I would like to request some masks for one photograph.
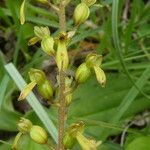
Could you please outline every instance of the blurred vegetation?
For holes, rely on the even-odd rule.
[[[101,88],[96,82],[94,77],[90,79],[86,84],[79,86],[74,95],[74,99],[69,110],[69,123],[73,122],[77,120],[82,120],[86,122],[86,134],[94,137],[98,140],[102,140],[103,144],[100,149],[103,150],[123,150],[124,148],[128,150],[150,150],[149,144],[150,140],[150,130],[149,126],[150,120],[150,113],[149,109],[150,105],[150,81],[148,80],[150,76],[150,19],[150,2],[147,0],[120,0],[118,4],[110,0],[98,0],[96,4],[91,9],[91,13],[90,17],[79,29],[70,44],[69,54],[72,56],[77,53],[78,59],[74,60],[77,66],[81,63],[86,54],[94,50],[103,55],[103,63],[102,67],[105,71],[107,76],[107,84],[105,88]],[[12,62],[19,71],[25,80],[28,81],[27,73],[30,67],[41,68],[47,72],[48,76],[52,78],[55,73],[55,63],[44,54],[38,44],[34,46],[28,47],[28,40],[34,35],[33,28],[36,25],[49,27],[54,36],[58,31],[58,19],[56,14],[47,7],[37,4],[36,0],[32,0],[27,6],[26,17],[26,23],[21,27],[19,20],[19,10],[22,0],[1,0],[0,3],[0,143],[0,150],[10,150],[12,141],[17,131],[17,123],[21,116],[31,119],[36,124],[43,125],[41,121],[27,102],[18,102],[17,98],[19,94],[19,90],[15,83],[18,79],[19,83],[23,80],[14,72],[8,71],[11,68],[4,69],[7,63]],[[26,135],[19,145],[21,150],[29,149],[46,150],[47,148],[32,142]],[[68,30],[73,28],[72,14],[74,7],[81,1],[77,0],[75,1],[71,0],[71,4],[67,9],[67,22]],[[36,94],[45,111],[48,112],[50,118],[56,123],[56,114],[53,108],[48,109],[49,105],[43,101],[39,95]],[[9,72],[13,79],[8,75]],[[118,7],[118,16],[117,14]]]

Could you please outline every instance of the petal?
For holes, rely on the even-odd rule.
[[[87,66],[91,67],[96,66],[100,66],[102,63],[102,55],[98,55],[93,53],[89,53],[91,54],[88,54],[86,58],[86,62]]]
[[[59,40],[58,43],[58,45],[56,55],[56,61],[59,71],[62,69],[65,70],[67,70],[69,63],[69,59],[67,49],[66,42],[64,41]]]
[[[39,85],[39,84],[44,83],[42,82],[46,80],[46,76],[44,72],[42,70],[31,68],[28,73],[29,75],[29,79],[30,77],[31,82],[34,81]]]
[[[39,26],[35,26],[34,28],[34,32],[37,37],[41,39],[43,39],[43,37],[48,36],[50,35],[50,31],[48,27],[47,26],[45,27]]]
[[[17,149],[17,145],[19,140],[23,133],[19,132],[16,136],[14,141],[12,145],[12,149],[15,150]]]
[[[31,38],[28,42],[28,46],[30,46],[35,44],[39,41],[42,40],[38,37],[35,37]]]
[[[25,86],[23,90],[22,90],[18,99],[20,101],[24,99],[25,99],[35,86],[36,84],[35,80],[34,82],[33,80],[32,82]]]
[[[78,132],[76,137],[78,142],[79,142],[79,143],[83,150],[97,150],[98,147],[101,143],[101,141],[98,141],[98,142],[93,139],[86,138],[82,133]]]
[[[96,66],[94,66],[94,70],[96,75],[97,81],[102,85],[100,86],[105,87],[106,81],[106,77],[104,72],[100,67]]]
[[[20,10],[20,20],[22,26],[25,22],[25,11],[24,13],[25,5],[25,0],[24,0],[21,5]]]

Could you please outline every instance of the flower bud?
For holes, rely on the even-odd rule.
[[[102,55],[92,54],[88,54],[90,55],[87,55],[86,59],[86,63],[88,67],[100,66],[102,62]]]
[[[42,38],[48,35],[50,35],[50,32],[48,27],[41,27],[35,26],[34,28],[34,32],[37,37],[41,39],[44,39]]]
[[[67,133],[65,133],[63,139],[63,144],[65,149],[70,149],[74,146],[76,141],[75,137],[74,137]]]
[[[72,100],[73,96],[72,92],[71,94],[70,92],[69,94],[67,94],[65,98],[66,104],[66,106],[69,106]],[[71,92],[71,89],[70,90]]]
[[[22,26],[25,22],[25,11],[24,13],[25,9],[25,0],[23,0],[23,1],[20,8],[20,22]]]
[[[44,82],[38,85],[37,86],[38,91],[44,99],[50,100],[50,99],[53,95],[53,89],[49,80],[44,80],[46,81],[42,81]]]
[[[70,39],[74,36],[77,30],[78,29],[74,29],[74,30],[68,32],[67,34],[67,38]]]
[[[85,127],[85,123],[83,121],[79,121],[81,122],[71,124],[70,127],[65,131],[74,137],[76,137],[77,132],[83,133]]]
[[[29,72],[28,71],[29,75],[31,81],[35,81],[38,85],[44,82],[45,79],[46,81],[46,77],[45,74],[42,70],[31,68]]]
[[[40,38],[38,37],[35,37],[31,38],[28,42],[28,46],[29,46],[36,44],[39,40],[40,42]]]
[[[43,38],[41,44],[41,46],[44,52],[51,56],[52,54],[53,56],[55,52],[53,48],[54,44],[54,39],[52,37],[48,36],[47,36]]]
[[[48,136],[46,131],[41,127],[39,126],[34,126],[36,125],[32,126],[31,130],[30,131],[30,135],[31,139],[35,141],[37,143],[42,144],[46,144],[48,140]]]
[[[29,120],[24,118],[20,118],[22,119],[18,121],[20,122],[16,125],[18,125],[18,129],[21,133],[25,133],[29,132],[32,126],[32,122]]]
[[[90,6],[96,3],[96,0],[82,0],[82,2],[84,2],[87,6],[91,7]]]
[[[67,128],[63,138],[63,144],[66,149],[71,149],[74,145],[76,141],[76,136],[78,132],[81,132],[81,134],[84,130],[84,125],[85,125],[82,121],[78,123],[74,123],[72,124]]]
[[[68,68],[69,63],[69,59],[66,45],[66,41],[62,40],[59,40],[58,43],[57,51],[56,56],[56,60],[59,71],[62,69],[65,70]]]
[[[87,67],[86,63],[82,63],[77,69],[76,73],[75,74],[75,79],[80,85],[80,83],[84,83],[90,76],[91,75],[91,71],[89,67]]]
[[[75,9],[73,18],[75,23],[75,25],[79,25],[85,22],[88,17],[89,17],[90,11],[88,7],[85,3],[80,3],[80,5],[79,3]]]
[[[96,75],[97,81],[102,85],[100,86],[105,87],[106,81],[106,77],[104,72],[100,67],[96,66],[94,66],[94,70]]]
[[[66,100],[66,106],[69,106],[72,100],[73,94],[71,85],[73,80],[72,78],[66,77],[65,80],[65,91],[69,93],[66,93],[65,102]]]

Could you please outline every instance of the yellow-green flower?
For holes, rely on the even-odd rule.
[[[94,69],[95,73],[98,83],[100,83],[102,87],[105,87],[106,81],[106,77],[104,72],[100,67],[96,66],[94,66]]]
[[[29,132],[32,126],[32,122],[29,120],[25,118],[21,118],[18,123],[17,126],[18,126],[18,130],[23,133],[25,133]]]
[[[77,69],[75,75],[75,79],[79,84],[83,83],[89,78],[91,74],[91,70],[90,69],[86,64],[87,63],[82,63]]]
[[[49,36],[46,36],[42,39],[41,44],[42,50],[47,54],[51,56],[55,54],[55,51],[53,47],[54,47],[54,41],[53,37]]]
[[[23,1],[20,8],[20,22],[22,26],[25,22],[25,4],[26,0],[23,0]]]
[[[58,43],[56,55],[56,61],[59,71],[62,69],[63,71],[67,70],[69,63],[69,59],[67,49],[67,45],[66,40],[61,40],[61,37],[58,41]]]
[[[48,135],[46,131],[44,131],[46,130],[41,127],[36,125],[32,126],[32,127],[30,131],[30,135],[31,139],[35,141],[37,143],[42,144],[46,144],[48,140]]]
[[[29,94],[36,85],[37,83],[34,81],[32,81],[32,82],[25,86],[23,90],[22,90],[18,99],[20,102],[20,100],[24,100]]]
[[[82,3],[78,4],[74,11],[73,20],[74,18],[75,25],[79,25],[85,22],[89,16],[90,12],[89,8],[85,3]]]
[[[77,140],[80,145],[82,149],[83,150],[97,150],[98,146],[103,142],[99,141],[98,142],[92,139],[89,139],[85,137],[82,133],[78,132],[76,136]]]

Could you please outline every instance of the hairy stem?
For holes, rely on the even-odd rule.
[[[63,139],[65,124],[65,117],[66,113],[65,115],[66,110],[65,101],[65,73],[63,69],[61,69],[59,73],[59,78],[60,82],[59,89],[59,98],[60,106],[58,112],[58,118],[59,128],[58,135],[59,133],[58,138],[58,145],[57,150],[64,150],[63,141],[62,143]],[[60,30],[64,32],[66,31],[66,24],[65,11],[65,7],[64,2],[65,1],[61,0],[59,7],[59,16]]]
[[[65,93],[64,95],[65,89],[65,75],[63,70],[61,70],[59,75],[60,81],[60,87],[59,89],[60,93],[59,97],[60,95],[60,101],[59,99],[60,105],[58,112],[58,115],[59,129],[58,143],[58,147],[57,150],[62,150],[64,149],[62,141],[63,139],[65,124],[65,117],[66,113],[65,115],[66,110],[65,105],[66,105],[65,102]]]
[[[48,1],[48,6],[54,10],[54,11],[59,12],[59,8],[51,3],[49,2]]]
[[[65,9],[65,0],[61,0],[59,7],[59,18],[60,30],[65,32],[66,30],[66,22]]]

